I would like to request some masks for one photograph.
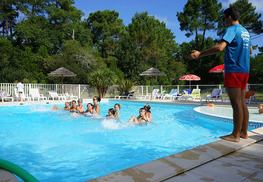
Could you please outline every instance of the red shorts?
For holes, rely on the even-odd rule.
[[[224,76],[224,87],[232,87],[237,88],[246,89],[247,84],[249,76],[249,74],[247,73],[225,73]]]

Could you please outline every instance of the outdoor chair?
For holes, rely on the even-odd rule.
[[[145,99],[147,99],[147,97],[150,99],[152,95],[152,99],[154,99],[158,98],[159,94],[158,96],[159,89],[153,89],[152,94],[149,94],[145,96]]]
[[[6,100],[11,100],[13,103],[13,97],[10,97],[12,96],[5,91],[0,91],[0,98],[2,101],[3,103],[5,99]]]
[[[162,98],[163,100],[167,98],[172,99],[173,99],[174,96],[177,96],[178,92],[177,89],[173,89],[169,92],[171,93],[165,94]]]
[[[73,96],[75,95],[68,93],[64,93],[66,94],[62,95],[66,97],[66,100],[78,100],[78,96]]]
[[[257,103],[256,95],[256,91],[247,91],[245,95],[245,99],[246,103],[251,104],[249,103],[253,102]]]
[[[206,102],[208,102],[208,104],[211,99],[212,101],[215,100],[215,102],[220,99],[221,99],[223,103],[222,93],[222,89],[215,89],[213,90],[211,95],[207,95],[207,97],[201,97],[200,101],[203,101],[201,100],[206,99]]]
[[[54,90],[49,90],[48,92],[49,96],[49,100],[51,98],[53,100],[55,100],[57,97],[57,100],[66,100],[66,96],[64,96],[60,94],[56,93],[58,92]]]
[[[171,99],[173,100],[176,99],[180,100],[181,98],[181,97],[190,95],[191,94],[191,90],[189,89],[183,89],[182,94],[180,95],[175,96]]]
[[[43,94],[40,94],[38,89],[30,89],[29,91],[29,95],[30,95],[32,100],[34,101],[36,98],[37,100],[38,101],[42,99],[43,100],[47,100],[47,96],[46,98]]]
[[[31,101],[31,97],[30,97],[26,94],[24,94],[24,91],[21,95],[21,100],[23,101],[27,101],[25,100],[30,101]],[[19,94],[17,90],[18,89],[14,89],[15,97],[18,102],[19,99]]]
[[[184,100],[183,99],[186,101],[189,99],[195,100],[196,99],[200,99],[200,91],[202,90],[198,89],[192,89],[194,90],[190,93],[192,94],[190,94],[183,96],[180,97],[180,100]]]
[[[128,99],[128,98],[132,99],[130,98],[135,98],[136,100],[135,92],[136,94],[137,90],[132,90],[131,92],[121,95],[117,95],[113,98],[117,99],[118,96],[118,99],[124,98]]]

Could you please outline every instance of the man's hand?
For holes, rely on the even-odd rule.
[[[193,52],[187,57],[190,59],[198,59],[201,53],[199,51],[195,50],[191,51]]]

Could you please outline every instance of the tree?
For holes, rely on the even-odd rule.
[[[125,35],[125,26],[122,19],[118,18],[119,17],[119,13],[113,10],[114,11],[107,10],[103,10],[105,11],[98,11],[94,13],[90,13],[90,14],[87,20],[87,27],[91,30],[93,43],[95,47],[99,50],[100,53],[102,58],[104,58],[105,62],[109,66],[111,61],[117,61],[115,57],[115,52],[118,46],[118,43],[121,38]]]
[[[8,37],[9,33],[12,36],[14,25],[15,27],[15,20],[18,16],[17,7],[17,2],[14,0],[2,0],[0,3],[0,28],[2,31],[2,35],[6,37]]]
[[[216,25],[218,17],[219,19],[220,12],[222,5],[221,3],[218,3],[218,0],[188,0],[185,6],[184,7],[184,11],[182,12],[177,12],[178,21],[180,22],[180,30],[185,31],[187,31],[186,36],[189,37],[195,34],[195,41],[196,45],[195,49],[200,49],[201,51],[204,47],[205,35],[207,30],[212,30],[216,29]],[[201,31],[202,33],[201,44],[199,44],[199,35]]]
[[[118,59],[123,61],[118,66],[126,67],[124,71],[125,74],[134,75],[126,78],[131,79],[136,78],[136,81],[141,81],[141,83],[145,83],[146,78],[138,77],[139,73],[140,73],[151,67],[154,67],[166,73],[173,72],[167,67],[170,63],[175,61],[175,54],[178,49],[178,47],[174,40],[175,36],[173,34],[170,29],[167,29],[165,23],[160,21],[153,16],[149,16],[147,11],[142,13],[136,13],[131,22],[127,28],[128,34],[121,43],[121,47],[118,53]],[[159,83],[170,83],[170,79],[166,80],[164,78],[160,78],[161,82]],[[125,64],[122,63],[125,62]]]
[[[107,92],[109,86],[112,86],[115,82],[117,78],[115,76],[114,72],[107,68],[103,68],[105,69],[98,70],[92,73],[91,74],[89,78],[90,78],[90,82],[92,86],[96,86],[97,90],[99,94],[99,97],[104,98]]]

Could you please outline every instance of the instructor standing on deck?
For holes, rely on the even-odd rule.
[[[230,7],[224,11],[224,15],[223,19],[226,26],[228,27],[224,33],[221,41],[215,46],[203,51],[198,51],[194,50],[189,56],[189,59],[197,59],[206,56],[218,53],[222,51],[226,48],[224,62],[225,66],[224,83],[224,87],[226,87],[227,92],[230,99],[233,110],[233,114],[234,126],[233,131],[230,135],[222,136],[222,139],[234,142],[240,142],[240,137],[244,139],[248,138],[247,132],[248,126],[249,114],[247,106],[245,102],[245,96],[246,88],[249,76],[250,60],[250,54],[252,54],[252,48],[249,34],[247,30],[239,24],[239,20],[240,14],[238,10],[234,7]]]

